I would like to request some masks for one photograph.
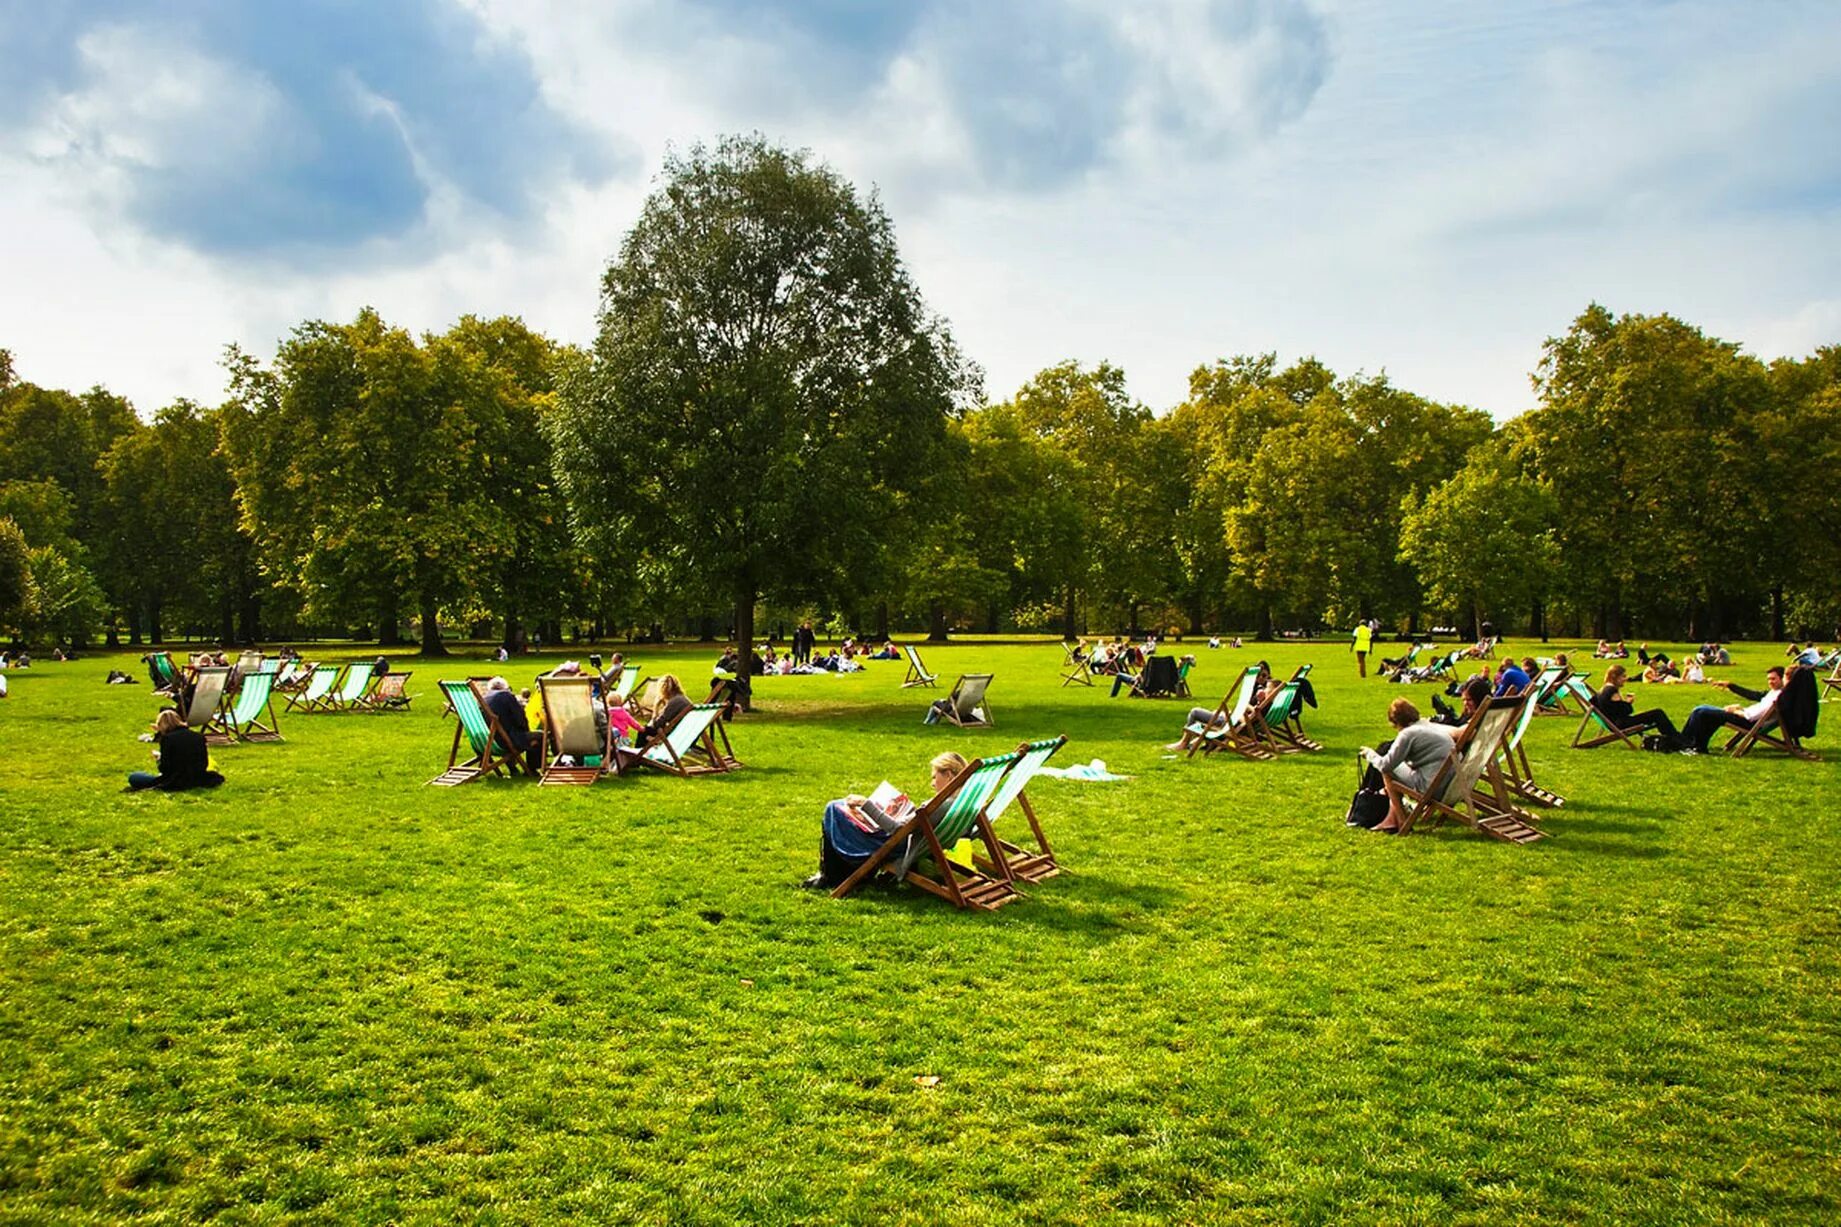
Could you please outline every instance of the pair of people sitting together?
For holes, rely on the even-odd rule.
[[[595,701],[597,730],[605,739],[610,725],[619,739],[630,738],[630,747],[616,744],[616,752],[640,753],[658,742],[692,705],[675,674],[664,674],[658,681],[659,706],[652,719],[643,724],[626,708],[625,701],[607,691],[606,701]],[[506,749],[521,756],[532,773],[543,769],[543,735],[541,731],[541,703],[529,708],[502,675],[488,679],[482,704],[498,724]],[[579,665],[569,674],[565,663],[552,676],[580,675]]]
[[[1679,730],[1665,711],[1655,708],[1637,713],[1634,703],[1621,697],[1622,687],[1628,682],[1626,668],[1615,664],[1606,670],[1604,686],[1593,696],[1593,707],[1619,730],[1653,732],[1660,738],[1660,748],[1688,754],[1706,754],[1712,737],[1722,728],[1750,728],[1773,712],[1785,685],[1786,670],[1778,665],[1766,670],[1767,689],[1759,691],[1722,680],[1710,683],[1749,701],[1745,703],[1697,705]]]

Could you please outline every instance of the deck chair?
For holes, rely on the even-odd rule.
[[[1793,665],[1786,674],[1784,688],[1772,710],[1758,721],[1729,738],[1726,744],[1727,752],[1734,757],[1743,757],[1761,746],[1768,746],[1805,761],[1820,761],[1819,757],[1801,744],[1803,738],[1813,736],[1819,699],[1815,697],[1816,676],[1809,666]],[[1784,720],[1785,710],[1806,710],[1810,717],[1805,728],[1791,729]]]
[[[148,654],[147,661],[154,694],[174,695],[178,687],[179,672],[169,652],[161,651]]]
[[[405,692],[407,682],[413,671],[399,672],[394,671],[377,679],[377,685],[355,703],[354,708],[374,713],[409,710],[414,697]]]
[[[1129,692],[1129,697],[1146,698],[1172,698],[1178,695],[1181,677],[1175,657],[1152,655],[1146,660]]]
[[[915,647],[908,645],[903,648],[909,663],[908,671],[904,680],[901,684],[901,688],[922,687],[933,687],[937,685],[937,675],[927,672]]]
[[[1558,672],[1547,681],[1536,714],[1569,717],[1583,717],[1592,707],[1593,693],[1584,674],[1556,666],[1551,666],[1542,670],[1535,680],[1537,687],[1551,669]]]
[[[883,870],[960,908],[989,911],[1022,898],[1008,870],[1005,853],[984,816],[1003,779],[1021,755],[1014,753],[973,761],[889,835],[880,847],[831,892],[834,898],[842,898]],[[1000,870],[995,874],[954,863],[945,852],[975,832],[983,840],[988,861]]]
[[[1591,749],[1618,742],[1631,749],[1640,750],[1642,737],[1653,725],[1638,725],[1622,728],[1613,723],[1593,705],[1591,690],[1580,678],[1568,677],[1560,687],[1567,695],[1582,705],[1583,714],[1572,743],[1573,749]]]
[[[1191,659],[1184,659],[1179,663],[1176,682],[1176,697],[1188,699],[1194,697],[1187,681],[1188,676],[1196,663]]]
[[[1457,681],[1456,664],[1459,652],[1454,650],[1432,660],[1427,669],[1428,680],[1441,681]]]
[[[610,694],[624,701],[629,699],[640,679],[640,671],[629,663],[623,666],[617,679],[610,688]]]
[[[1184,729],[1182,743],[1191,759],[1197,751],[1227,750],[1256,761],[1270,759],[1275,754],[1254,733],[1249,722],[1254,706],[1252,698],[1262,671],[1257,664],[1246,666],[1235,689],[1229,692],[1206,722],[1187,724]]]
[[[1546,837],[1533,823],[1532,816],[1513,804],[1497,763],[1504,742],[1524,703],[1520,696],[1503,696],[1480,705],[1456,736],[1454,748],[1423,793],[1415,790],[1390,774],[1383,785],[1405,813],[1399,834],[1405,835],[1423,818],[1431,827],[1453,819],[1489,837],[1522,845]]]
[[[1061,677],[1063,687],[1075,684],[1090,686],[1095,685],[1089,662],[1089,654],[1080,640],[1072,643],[1063,643],[1064,658]]]
[[[1549,667],[1521,694],[1522,704],[1516,719],[1503,743],[1501,768],[1504,782],[1511,794],[1520,800],[1547,808],[1558,808],[1564,805],[1564,798],[1535,783],[1524,743],[1525,734],[1539,708],[1547,688],[1543,681],[1551,682],[1550,672],[1557,676],[1565,671],[1557,667]]]
[[[265,656],[261,651],[254,649],[246,649],[239,656],[233,667],[236,674],[239,679],[253,672],[262,665]]]
[[[524,766],[521,756],[504,748],[504,741],[496,721],[481,703],[478,692],[471,681],[440,680],[438,684],[451,710],[457,715],[456,726],[447,769],[440,775],[428,782],[430,786],[454,786],[476,781],[486,776],[520,772]],[[463,739],[471,756],[462,760]]]
[[[585,676],[573,677],[541,677],[537,679],[544,715],[544,753],[539,785],[590,785],[607,771],[611,763],[610,726],[597,727],[593,702],[593,679]]]
[[[941,718],[961,728],[994,727],[994,723],[985,693],[994,676],[990,674],[962,674],[938,708]]]
[[[340,667],[333,665],[316,665],[312,671],[305,685],[287,694],[287,710],[309,712],[331,710],[333,688],[340,671]]]
[[[1063,735],[1053,739],[1025,742],[1016,751],[1017,761],[1003,777],[984,810],[984,818],[1004,852],[1005,864],[1000,866],[986,858],[974,858],[975,864],[1000,878],[1007,867],[1012,880],[1036,882],[1058,875],[1061,869],[1026,793],[1026,788],[1039,771],[1068,739]],[[996,835],[996,823],[1012,803],[1020,807],[1037,844],[1034,852]]]
[[[207,734],[215,723],[225,692],[231,670],[223,666],[208,666],[195,669],[188,702],[181,710],[188,727]]]
[[[278,728],[278,721],[273,705],[274,671],[258,667],[242,679],[242,683],[234,696],[227,693],[221,698],[218,712],[206,732],[207,741],[213,744],[227,744],[232,741],[259,742],[274,742],[283,740]]]
[[[1302,687],[1313,666],[1305,663],[1270,696],[1266,704],[1255,710],[1256,726],[1280,745],[1280,752],[1319,752],[1325,747],[1306,735],[1302,723]]]
[[[712,679],[711,690],[704,704],[718,706],[721,710],[723,720],[732,719],[739,706],[737,695],[737,680],[733,677],[717,676]]]
[[[1380,674],[1384,679],[1395,680],[1415,667],[1422,645],[1414,641],[1410,646],[1405,656],[1393,664],[1383,661],[1380,668]]]
[[[718,717],[721,709],[712,703],[692,706],[680,716],[666,732],[664,739],[642,750],[616,748],[616,772],[623,774],[634,765],[642,765],[680,777],[733,771],[743,766],[733,753],[726,731]]]
[[[329,696],[326,710],[341,711],[361,710],[365,703],[367,694],[372,684],[375,667],[375,662],[366,661],[349,663],[341,683],[333,694]]]
[[[1841,699],[1841,661],[1835,665],[1832,673],[1821,679],[1823,689],[1819,702],[1828,702],[1832,698]]]

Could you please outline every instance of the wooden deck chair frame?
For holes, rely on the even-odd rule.
[[[884,868],[903,880],[962,909],[990,911],[1022,898],[1010,873],[1005,853],[983,812],[1019,755],[1013,753],[969,762],[954,778],[895,830],[869,858],[831,892],[834,898],[843,898]],[[999,869],[995,875],[951,861],[945,850],[975,832],[984,844],[988,862]],[[934,868],[931,876],[920,867],[928,862]]]
[[[287,712],[299,711],[307,713],[332,710],[331,702],[342,668],[331,664],[323,664],[314,666],[305,684],[285,696]]]
[[[994,728],[995,725],[988,699],[988,688],[995,676],[991,674],[961,674],[941,707],[941,719],[961,728]]]
[[[1573,749],[1592,749],[1615,743],[1622,743],[1626,748],[1641,750],[1641,736],[1654,726],[1645,724],[1623,728],[1614,724],[1592,704],[1589,687],[1577,677],[1568,677],[1563,683],[1572,698],[1582,703],[1585,709],[1572,743]],[[1588,737],[1588,730],[1597,730]]]
[[[1249,665],[1244,668],[1238,682],[1229,690],[1206,723],[1186,725],[1182,740],[1191,759],[1199,751],[1227,750],[1255,761],[1270,760],[1275,753],[1254,734],[1250,722],[1254,707],[1252,695],[1261,674],[1260,665]]]
[[[975,858],[975,863],[995,876],[1003,876],[1006,868],[1011,879],[1034,883],[1056,876],[1063,870],[1044,832],[1026,790],[1041,769],[1067,741],[1065,734],[1055,738],[1021,743],[1016,750],[1017,760],[1005,774],[984,809],[983,816],[1004,853],[1004,865],[999,865],[987,858]],[[1033,836],[1036,848],[1032,851],[1002,837],[997,831],[997,822],[1013,803],[1020,808]]]
[[[1525,735],[1539,709],[1545,689],[1538,678],[1522,694],[1522,707],[1503,745],[1501,768],[1505,785],[1519,799],[1546,808],[1558,808],[1564,805],[1564,798],[1535,782],[1525,746]]]
[[[1832,672],[1828,675],[1820,679],[1822,687],[1821,695],[1818,701],[1824,703],[1831,701],[1831,696],[1836,699],[1841,699],[1841,662],[1837,662]]]
[[[282,740],[273,703],[274,672],[258,668],[243,677],[241,686],[234,695],[227,693],[220,699],[219,712],[206,739],[213,744],[227,744],[232,741],[249,742],[277,742]]]
[[[469,679],[464,681],[442,680],[438,683],[450,710],[456,714],[455,732],[446,771],[428,782],[430,786],[453,786],[478,781],[486,776],[520,772],[526,766],[516,752],[502,749],[504,742],[502,729],[480,698],[480,689],[486,679]],[[471,758],[461,759],[463,738],[471,752]]]
[[[1293,751],[1316,752],[1323,750],[1323,745],[1305,734],[1302,722],[1302,685],[1313,667],[1308,663],[1299,666],[1292,677],[1280,686],[1260,716],[1260,723],[1266,726],[1273,737],[1292,747]],[[1280,718],[1272,721],[1275,707]]]
[[[722,710],[724,720],[731,719],[739,707],[737,678],[717,676],[712,678],[712,683],[709,695],[704,702],[707,705],[718,705]]]
[[[911,645],[904,645],[903,649],[908,662],[908,671],[901,685],[902,688],[923,687],[937,687],[938,675],[930,673],[926,670],[920,658],[917,648]]]
[[[1584,676],[1571,669],[1549,665],[1549,669],[1559,669],[1558,674],[1547,682],[1536,714],[1566,717],[1582,716],[1592,708],[1592,692]],[[1543,669],[1542,676],[1549,670]]]
[[[442,719],[455,715],[454,694],[438,682],[438,687],[443,697],[443,708],[440,714]],[[465,680],[466,684],[471,685],[478,682],[482,688],[491,678],[487,675],[469,675]]]
[[[544,717],[544,746],[539,785],[590,785],[612,767],[611,724],[597,728],[593,703],[594,679],[587,676],[537,678]],[[564,765],[563,758],[574,760]]]
[[[360,661],[347,664],[343,677],[328,699],[328,703],[324,710],[335,711],[361,711],[365,704],[367,694],[375,682],[375,661]]]
[[[1802,745],[1800,739],[1790,734],[1782,725],[1775,708],[1751,725],[1738,731],[1728,739],[1725,746],[1727,753],[1734,757],[1744,757],[1759,747],[1768,747],[1805,761],[1821,761],[1819,756]],[[1816,680],[1809,666],[1793,665],[1786,672],[1784,690],[1776,703],[1781,704],[1799,674],[1808,676],[1810,681],[1796,684],[1814,686]]]
[[[1094,680],[1090,667],[1090,654],[1085,649],[1083,641],[1077,640],[1072,643],[1063,642],[1064,659],[1061,667],[1062,686],[1076,685],[1093,686]]]
[[[617,773],[624,774],[637,764],[680,777],[731,772],[744,766],[735,756],[720,717],[720,706],[713,704],[698,704],[687,709],[665,730],[662,739],[642,749],[616,748],[615,764]]]
[[[211,731],[217,724],[231,669],[226,666],[206,666],[194,669],[192,685],[184,707],[180,709],[188,727],[205,734],[209,737]]]
[[[1407,835],[1423,818],[1432,828],[1452,819],[1495,839],[1524,845],[1545,837],[1545,833],[1533,824],[1533,816],[1512,803],[1510,790],[1502,777],[1498,760],[1504,742],[1521,710],[1521,696],[1502,696],[1480,705],[1454,739],[1454,748],[1423,792],[1415,790],[1391,774],[1383,779],[1384,787],[1405,815],[1398,833]]]
[[[408,711],[414,697],[404,692],[413,671],[393,671],[376,679],[375,684],[358,700],[357,709],[375,714]]]

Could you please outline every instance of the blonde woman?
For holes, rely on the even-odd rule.
[[[209,768],[206,737],[187,726],[183,716],[177,710],[167,709],[160,712],[154,724],[154,739],[159,748],[153,752],[158,764],[158,773],[135,771],[128,775],[128,790],[135,791],[153,788],[170,792],[202,787],[215,787],[223,783],[223,776]]]
[[[802,883],[806,888],[830,890],[841,884],[886,842],[892,830],[908,814],[888,815],[863,796],[853,794],[827,804],[822,826],[820,870]],[[948,751],[935,756],[930,763],[930,780],[933,793],[938,795],[967,765],[967,760],[956,752]]]

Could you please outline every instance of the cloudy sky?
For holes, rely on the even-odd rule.
[[[1841,341],[1841,7],[1830,0],[1594,0],[889,0],[395,0],[159,0],[0,0],[0,338],[25,378],[52,386],[108,385],[148,413],[176,397],[221,398],[220,350],[232,341],[265,356],[304,318],[347,319],[366,303],[412,329],[443,329],[462,313],[515,314],[561,340],[590,339],[600,272],[634,218],[667,149],[744,131],[807,148],[885,202],[915,280],[1002,397],[1041,367],[1069,358],[1122,365],[1136,397],[1159,409],[1181,400],[1194,367],[1232,353],[1315,354],[1340,372],[1385,370],[1402,387],[1508,416],[1527,407],[1540,344],[1594,299],[1621,313],[1670,311],[1768,358]]]

